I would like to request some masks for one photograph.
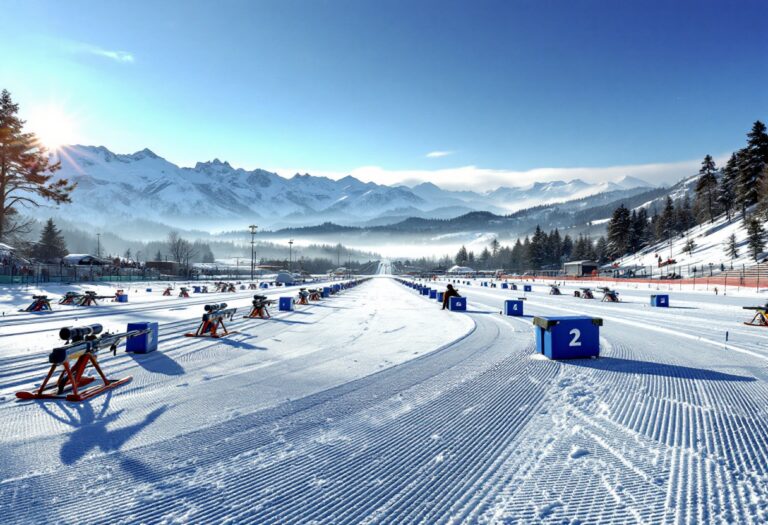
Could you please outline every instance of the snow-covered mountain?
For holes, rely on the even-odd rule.
[[[468,211],[487,211],[500,214],[535,205],[571,200],[612,190],[648,187],[643,181],[626,177],[618,181],[592,184],[580,180],[537,183],[523,187],[503,187],[490,192],[446,191],[431,183],[420,184],[413,187],[380,185],[348,176],[338,180],[306,174],[285,178],[275,173],[259,169],[248,171],[218,160],[199,162],[192,168],[180,167],[145,149],[132,154],[116,154],[104,147],[76,145],[64,148],[59,155],[63,166],[56,176],[77,182],[72,204],[63,205],[53,214],[49,208],[33,210],[33,214],[41,218],[57,215],[99,226],[140,219],[188,229],[215,230],[237,228],[257,219],[262,227],[311,224],[320,221],[333,221],[343,224],[359,224],[364,221],[384,222],[390,217],[448,218],[452,209],[459,215]]]

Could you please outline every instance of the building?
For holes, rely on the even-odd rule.
[[[470,267],[464,266],[460,266],[456,265],[447,270],[446,274],[453,275],[471,275],[476,273],[475,270]]]
[[[146,261],[145,265],[147,269],[156,270],[159,274],[166,275],[171,275],[173,276],[181,274],[181,267],[180,263],[173,261]]]
[[[583,276],[591,276],[596,274],[599,266],[596,261],[582,260],[580,261],[572,261],[564,263],[563,269],[566,276],[582,277]]]
[[[92,266],[90,265],[99,266],[104,265],[108,263],[101,259],[95,256],[88,254],[69,254],[62,258],[62,262],[66,265],[72,266],[76,266],[80,265],[85,266]]]

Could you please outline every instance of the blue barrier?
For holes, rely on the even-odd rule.
[[[129,302],[128,301],[128,295],[126,294],[122,294],[120,295],[116,295],[115,298],[116,302],[125,303]]]
[[[651,295],[651,306],[656,307],[669,307],[669,295]]]
[[[425,295],[428,296],[430,292],[430,288],[426,287],[422,287],[421,290],[421,295]]]
[[[504,309],[505,315],[510,316],[523,316],[523,300],[505,300],[504,305]]]
[[[449,300],[449,310],[454,311],[466,311],[467,303],[466,298],[462,297],[451,297]]]
[[[331,288],[329,287],[323,287],[321,294],[322,297],[325,298],[329,297],[331,293]]]
[[[509,287],[508,283],[504,282],[503,284],[502,282],[501,288],[504,289],[508,289]]]
[[[602,324],[602,319],[585,316],[555,316],[551,317],[535,317],[533,323],[536,328],[536,339],[537,351],[552,359],[565,359],[595,357],[599,356],[599,328]]]
[[[524,292],[532,292],[532,285],[525,284],[523,287]]]
[[[294,311],[294,297],[279,297],[279,311]]]
[[[435,289],[430,289],[429,292],[429,298],[432,299],[436,299],[437,295],[437,290]]]
[[[193,286],[193,293],[201,293],[201,286]]]
[[[149,293],[151,293],[152,292],[152,288],[146,288],[146,292]]]
[[[444,292],[437,292],[436,296],[436,300],[442,303],[442,302],[444,298]]]
[[[128,323],[126,331],[151,329],[151,331],[145,334],[139,336],[126,338],[126,352],[141,353],[149,353],[157,350],[158,344],[158,322],[138,322],[136,323]]]

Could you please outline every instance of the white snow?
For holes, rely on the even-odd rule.
[[[236,320],[230,328],[239,332],[218,341],[183,338],[181,334],[195,327],[203,302],[225,301],[242,309],[252,292],[182,299],[132,292],[131,302],[36,316],[15,313],[0,320],[0,418],[0,503],[7,523],[729,523],[765,523],[768,517],[768,330],[744,325],[755,297],[671,290],[669,308],[651,308],[648,300],[656,285],[626,285],[617,304],[574,298],[569,284],[560,296],[548,296],[549,285],[535,281],[532,293],[480,286],[481,279],[457,286],[470,305],[466,313],[443,312],[435,302],[383,275],[339,295],[267,321]],[[30,388],[43,377],[46,353],[56,342],[54,330],[64,324],[100,321],[115,330],[138,318],[161,320],[160,351],[142,356],[101,357],[108,376],[134,375],[132,383],[84,403],[16,401],[14,391]],[[557,362],[536,355],[531,316],[579,313],[602,318],[600,358]],[[504,299],[526,296],[524,318],[499,316]],[[21,305],[27,298],[5,291],[10,299]],[[268,290],[272,296],[295,290]],[[428,284],[442,290],[446,281]]]

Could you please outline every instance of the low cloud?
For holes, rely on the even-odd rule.
[[[492,190],[502,186],[523,186],[537,182],[579,179],[589,182],[602,182],[615,180],[625,176],[636,177],[654,185],[673,184],[683,178],[697,173],[701,164],[701,159],[667,163],[661,163],[599,167],[541,168],[523,171],[481,168],[476,166],[465,166],[432,170],[391,170],[376,166],[362,166],[347,172],[320,172],[309,169],[291,170],[276,169],[276,172],[284,176],[290,176],[297,172],[326,176],[333,179],[338,179],[350,174],[363,181],[389,185],[404,184],[409,186],[425,182],[431,182],[444,189],[457,190]],[[718,165],[723,165],[729,155],[721,155],[715,159]]]
[[[426,158],[439,158],[448,156],[453,154],[455,152],[451,151],[433,151],[426,154]]]

